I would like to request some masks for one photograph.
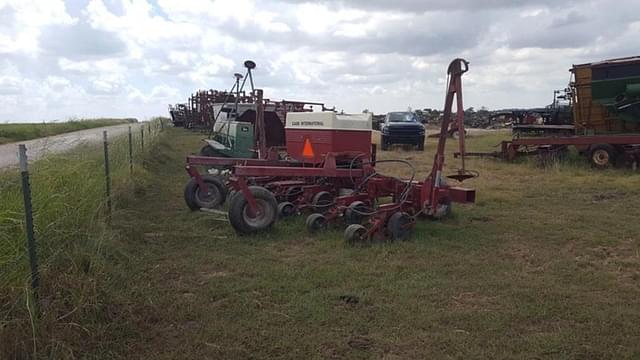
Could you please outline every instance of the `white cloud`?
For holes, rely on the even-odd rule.
[[[566,86],[571,64],[632,55],[640,46],[638,13],[640,4],[637,0],[621,0],[612,8],[606,1],[492,0],[488,2],[473,0],[333,0],[311,1],[281,0],[87,0],[83,2],[68,0],[0,0],[0,105],[0,120],[37,120],[73,116],[149,116],[165,113],[167,104],[186,100],[189,94],[200,88],[229,89],[235,72],[243,72],[242,61],[251,57],[259,65],[254,73],[256,86],[264,88],[268,97],[322,101],[348,111],[360,111],[365,108],[378,112],[398,109],[442,106],[446,66],[451,59],[461,56],[471,61],[471,70],[465,77],[465,101],[468,106],[497,108],[546,105],[554,89]],[[28,90],[31,98],[21,95]]]
[[[65,71],[84,73],[123,73],[127,70],[120,62],[120,60],[114,59],[91,60],[83,61],[74,61],[63,57],[58,59],[58,64],[61,69]]]
[[[7,95],[22,94],[24,88],[22,79],[17,77],[7,76],[0,76],[0,95]]]
[[[47,76],[45,83],[48,87],[54,90],[58,90],[63,89],[71,85],[71,82],[67,79],[63,77],[57,76]]]
[[[99,94],[116,94],[120,92],[123,88],[126,83],[124,75],[119,73],[104,73],[97,75],[89,77],[90,87],[91,92]]]
[[[65,3],[61,0],[42,1],[32,0],[2,0],[0,3],[0,12],[6,12],[10,14],[8,21],[2,24],[7,28],[0,34],[0,53],[9,54],[20,53],[34,56],[39,52],[38,40],[42,32],[42,27],[50,25],[69,25],[73,24],[78,20],[73,18],[66,12]]]
[[[85,13],[91,25],[100,30],[116,32],[122,35],[131,45],[134,52],[140,51],[139,46],[151,45],[166,41],[179,40],[183,41],[194,38],[201,33],[200,29],[195,25],[183,22],[173,22],[154,14],[152,5],[145,0],[124,0],[120,2],[122,6],[122,15],[117,15],[109,10],[102,0],[91,0],[86,8]]]
[[[153,103],[157,101],[170,101],[174,98],[179,95],[179,90],[168,85],[164,84],[159,84],[161,85],[154,86],[148,94],[146,94],[139,89],[131,86],[127,87],[127,97],[131,100],[140,102],[148,104],[149,103]]]

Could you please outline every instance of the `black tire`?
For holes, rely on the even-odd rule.
[[[199,153],[200,156],[213,157],[219,156],[220,155],[214,148],[209,145],[206,145],[202,147]]]
[[[408,239],[411,233],[411,226],[412,220],[408,214],[400,211],[393,214],[389,219],[387,225],[387,231],[392,240],[397,241],[403,241]]]
[[[386,136],[382,135],[381,137],[381,141],[380,145],[381,150],[384,151],[388,150],[388,142]]]
[[[287,189],[285,195],[286,201],[290,202],[294,202],[295,201],[302,195],[304,191],[303,191],[302,187],[296,186],[294,186]]]
[[[361,201],[356,201],[351,203],[345,211],[344,216],[345,222],[348,224],[361,224],[363,220],[366,216],[367,208],[365,203]]]
[[[334,202],[334,196],[330,193],[326,191],[320,191],[314,195],[312,201],[313,211],[317,213],[323,213],[329,210],[333,206]]]
[[[420,141],[416,144],[417,146],[417,150],[420,151],[424,151],[424,143],[425,139],[423,136]]]
[[[216,176],[210,175],[203,175],[202,180],[207,184],[208,190],[208,194],[202,194],[200,191],[200,187],[195,178],[192,178],[185,187],[184,192],[184,198],[187,205],[191,210],[198,210],[202,208],[213,209],[219,207],[224,204],[228,193],[227,187],[222,179]]]
[[[594,168],[603,169],[608,168],[614,165],[615,160],[617,156],[617,153],[614,147],[608,144],[596,144],[591,147],[589,153],[589,160]]]
[[[305,222],[306,227],[308,232],[312,234],[317,233],[323,231],[327,229],[327,221],[323,214],[313,213],[308,216]]]
[[[617,155],[617,156],[615,160],[615,167],[620,168],[626,168],[631,167],[631,166],[633,162],[633,158],[623,152],[622,152]]]
[[[353,246],[362,243],[366,242],[365,233],[366,235],[367,230],[365,227],[359,224],[351,224],[345,229],[344,236],[345,241],[348,245]]]
[[[241,192],[234,197],[230,203],[228,213],[230,222],[233,228],[240,234],[248,234],[261,231],[271,227],[276,220],[277,216],[277,202],[275,196],[265,188],[257,186],[250,186],[249,189],[256,201],[259,210],[259,214],[253,218],[249,213],[249,207],[248,202],[244,196],[240,195]]]
[[[290,202],[285,201],[278,204],[277,209],[278,218],[281,219],[290,217],[296,214],[296,208],[294,204]]]

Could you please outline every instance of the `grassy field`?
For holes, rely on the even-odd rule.
[[[138,121],[135,119],[123,119],[99,118],[97,119],[90,119],[72,120],[64,122],[48,123],[24,123],[0,124],[0,144],[8,143],[27,140],[49,136],[65,133],[92,128],[123,124]]]
[[[304,217],[278,222],[270,232],[241,238],[213,214],[189,212],[181,197],[186,178],[183,156],[198,149],[201,135],[171,128],[145,159],[145,170],[135,179],[134,190],[120,200],[112,223],[114,232],[104,244],[99,271],[68,271],[52,291],[55,312],[38,342],[41,357],[190,359],[199,358],[233,359],[237,358],[530,359],[636,359],[640,357],[640,266],[639,227],[640,176],[626,170],[594,171],[576,156],[542,169],[527,159],[513,165],[488,159],[469,160],[468,167],[479,171],[481,176],[464,184],[477,189],[477,204],[455,207],[452,218],[436,222],[419,222],[410,242],[382,243],[363,248],[350,248],[343,243],[341,227],[312,238],[304,232]],[[381,159],[402,158],[415,164],[421,176],[426,175],[436,142],[429,138],[425,153],[398,149],[378,154]],[[494,133],[468,138],[468,151],[490,150],[506,133]],[[381,164],[379,172],[409,176],[404,168]],[[85,300],[72,297],[80,285],[94,290]],[[448,170],[455,169],[453,158],[449,158]]]
[[[56,358],[69,356],[67,343],[75,334],[70,327],[86,328],[86,324],[94,321],[102,327],[104,318],[96,313],[102,304],[109,304],[105,278],[112,259],[118,257],[119,250],[112,247],[115,234],[106,224],[104,166],[102,144],[82,146],[64,154],[48,156],[30,164],[30,177],[39,267],[41,275],[40,302],[41,316],[37,316],[29,290],[29,265],[25,243],[24,216],[20,177],[16,169],[0,170],[0,359],[25,358],[29,357]],[[144,155],[141,151],[140,135],[136,131],[133,138],[134,172],[130,175],[127,136],[110,138],[109,148],[114,208],[134,194],[138,177],[144,177],[143,163]],[[150,131],[145,133],[145,148],[148,152],[155,142],[159,133],[158,120],[149,124]],[[61,322],[68,312],[80,315],[79,322]]]

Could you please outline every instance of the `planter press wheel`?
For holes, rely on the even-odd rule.
[[[257,207],[257,214],[251,214],[249,204],[245,197],[238,193],[233,197],[229,206],[229,220],[233,228],[239,233],[243,234],[254,233],[271,227],[276,220],[277,214],[277,202],[274,195],[265,188],[257,186],[250,186],[249,190],[255,199]]]
[[[344,216],[346,224],[361,224],[363,219],[367,216],[364,214],[368,211],[365,203],[361,201],[356,201],[351,203],[345,211]]]
[[[347,244],[352,246],[366,242],[368,240],[366,236],[367,229],[363,226],[359,224],[351,224],[345,229],[344,236],[345,241]]]
[[[332,206],[334,202],[334,198],[332,194],[327,191],[320,191],[314,195],[312,201],[313,211],[317,213],[324,213]]]
[[[286,190],[285,197],[287,202],[293,202],[298,199],[299,196],[303,193],[303,189],[301,187],[297,186],[292,186],[294,187],[291,187]]]
[[[294,204],[290,202],[286,201],[278,204],[277,209],[278,218],[280,219],[283,218],[287,218],[292,216],[296,214],[296,208]]]
[[[450,199],[446,199],[448,200],[442,202],[438,204],[433,215],[432,216],[433,219],[440,219],[445,218],[450,216],[452,212],[452,203]]]
[[[411,233],[411,223],[413,222],[411,218],[407,213],[403,212],[395,212],[389,219],[387,223],[387,231],[391,239],[395,241],[406,241]]]
[[[221,206],[226,200],[228,192],[227,188],[223,180],[219,177],[211,175],[203,175],[201,180],[207,184],[207,192],[203,191],[195,178],[192,178],[185,187],[184,192],[184,198],[187,205],[191,210],[198,210],[202,208],[211,209]]]
[[[305,223],[308,232],[312,234],[317,233],[323,231],[327,229],[327,220],[325,216],[321,214],[317,213],[313,213],[308,216]]]

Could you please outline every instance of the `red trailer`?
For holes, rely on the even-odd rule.
[[[597,168],[605,168],[613,165],[624,166],[630,165],[636,168],[640,157],[640,135],[628,134],[630,135],[581,135],[569,136],[520,138],[502,142],[500,151],[493,153],[466,153],[467,156],[481,156],[490,155],[512,161],[520,155],[531,154],[556,156],[567,151],[569,146],[573,146],[580,154],[587,156],[592,165]],[[454,155],[459,156],[460,152]]]
[[[630,57],[609,60],[593,63],[574,65],[571,71],[573,78],[567,91],[565,98],[569,99],[572,112],[574,134],[569,136],[560,134],[554,136],[532,137],[517,137],[514,127],[514,140],[501,142],[500,151],[492,153],[466,153],[466,155],[491,156],[512,160],[522,154],[556,154],[565,152],[571,145],[581,154],[586,156],[595,168],[605,168],[613,165],[626,166],[630,165],[635,168],[640,160],[640,57]],[[549,126],[537,125],[542,131]]]

